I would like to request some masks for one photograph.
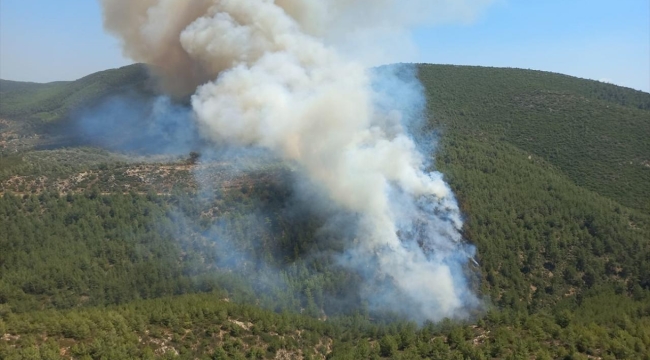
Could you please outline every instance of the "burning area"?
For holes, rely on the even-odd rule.
[[[423,132],[425,99],[415,68],[409,65],[370,68],[377,64],[394,60],[393,54],[413,51],[407,36],[410,27],[468,17],[490,1],[383,1],[221,0],[103,0],[105,28],[122,40],[125,55],[148,64],[160,81],[161,90],[172,99],[189,104],[181,111],[167,99],[156,102],[154,116],[174,125],[165,136],[180,136],[183,153],[199,142],[206,160],[212,150],[222,159],[224,145],[233,153],[260,150],[289,165],[295,173],[294,192],[303,205],[328,217],[322,230],[351,240],[337,257],[337,264],[355,272],[364,280],[358,294],[374,309],[395,311],[419,322],[466,317],[481,304],[467,279],[475,248],[462,240],[462,217],[453,194],[442,175],[433,169],[434,138]],[[100,110],[110,113],[110,104]]]

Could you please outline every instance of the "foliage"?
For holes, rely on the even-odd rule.
[[[373,358],[428,359],[559,358],[648,359],[650,316],[650,308],[647,303],[602,295],[582,304],[570,321],[557,320],[557,316],[544,313],[526,316],[509,311],[491,312],[477,325],[454,323],[428,324],[418,329],[412,324],[401,322],[377,324],[361,316],[338,318],[322,321],[303,315],[263,310],[256,306],[237,304],[223,300],[216,294],[167,297],[151,300],[138,300],[125,305],[82,309],[37,311],[24,314],[4,314],[1,321],[7,331],[0,343],[0,358],[15,359],[48,357],[55,359],[78,357],[122,359],[143,358],[275,358],[279,357],[345,359]],[[605,314],[602,310],[613,299],[618,303]]]
[[[165,357],[196,358],[270,358],[295,357],[341,359],[374,358],[434,359],[541,358],[648,359],[650,344],[650,193],[649,94],[556,74],[524,70],[423,65],[419,68],[429,99],[429,128],[441,131],[434,163],[451,185],[466,217],[464,237],[477,246],[485,314],[467,323],[450,321],[418,327],[390,314],[370,312],[358,297],[359,276],[337,266],[335,256],[350,241],[321,231],[325,218],[297,206],[291,189],[292,173],[282,165],[270,165],[257,172],[240,173],[227,166],[212,166],[194,153],[187,159],[144,159],[87,148],[24,152],[0,157],[0,250],[0,358],[142,358]],[[2,82],[2,89],[51,100],[57,116],[78,105],[66,95],[40,96],[63,84],[38,85]],[[130,68],[107,73],[118,89],[123,79],[135,79]],[[5,106],[3,94],[2,110],[24,115],[21,109],[41,108],[29,102]],[[209,189],[197,193],[196,175],[212,180]]]
[[[131,90],[150,93],[152,88],[146,68],[141,64],[136,64],[117,69],[107,70],[93,74],[72,82],[56,82],[44,84],[18,82],[0,79],[0,117],[27,119],[49,122],[62,119],[70,112],[81,106],[85,106],[103,97],[107,97],[116,93]]]
[[[600,195],[577,186],[560,172],[538,157],[531,158],[524,152],[507,143],[489,143],[458,136],[445,138],[441,144],[442,150],[437,159],[440,167],[446,174],[461,203],[461,208],[466,216],[465,236],[477,245],[484,280],[483,289],[500,306],[527,310],[534,312],[566,298],[580,297],[583,291],[596,286],[608,286],[630,294],[638,287],[650,290],[650,216],[637,210],[628,208]]]
[[[431,126],[442,131],[444,137],[462,134],[481,141],[491,143],[507,142],[554,165],[578,185],[608,197],[624,205],[650,212],[650,134],[650,94],[595,81],[578,79],[563,75],[531,70],[432,65],[421,65],[419,75],[426,87]]]

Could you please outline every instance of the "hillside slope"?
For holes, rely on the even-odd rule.
[[[434,128],[442,128],[443,134],[456,133],[468,135],[489,142],[506,141],[525,151],[543,158],[569,176],[575,183],[629,206],[650,212],[650,108],[650,94],[609,84],[551,73],[527,70],[456,66],[424,65],[420,68],[420,76],[427,89],[430,113],[433,119]]]
[[[650,212],[650,140],[650,94],[609,84],[552,73],[530,70],[443,65],[420,65],[418,74],[426,88],[432,128],[445,134],[460,133],[489,141],[506,141],[529,153],[542,157],[569,176],[575,183],[628,206]],[[137,64],[93,74],[73,82],[60,82],[45,84],[24,83],[0,80],[0,118],[21,120],[29,119],[54,123],[82,105],[88,106],[113,94],[130,92],[152,94],[154,87],[143,64]]]
[[[100,99],[115,93],[130,90],[142,92],[151,92],[152,86],[149,80],[149,76],[145,66],[141,64],[134,64],[117,69],[113,69],[95,73],[74,81],[66,81],[41,84],[0,80],[0,118],[18,119],[25,120],[29,119],[47,122],[59,120],[64,117],[72,110],[81,105],[88,105]]]
[[[133,157],[85,148],[19,152],[0,156],[0,282],[0,358],[47,357],[135,358],[167,357],[196,358],[280,358],[301,357],[344,359],[369,358],[543,358],[607,359],[648,358],[650,346],[650,220],[645,167],[634,160],[627,171],[621,168],[620,159],[647,159],[647,94],[561,75],[524,70],[422,65],[419,70],[429,98],[429,127],[441,133],[434,162],[453,187],[466,217],[465,238],[477,246],[480,271],[479,286],[487,312],[467,323],[426,324],[420,329],[391,314],[371,312],[358,297],[359,276],[337,266],[334,257],[349,239],[322,236],[323,219],[305,211],[296,211],[291,188],[291,171],[281,164],[268,164],[254,172],[234,172],[229,165],[206,159]],[[210,188],[198,193],[194,175],[210,179]],[[606,152],[597,149],[598,143],[609,146]],[[617,174],[615,180],[599,174]]]

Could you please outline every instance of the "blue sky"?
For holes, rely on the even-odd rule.
[[[575,76],[605,81],[650,92],[650,0],[498,0],[473,22],[415,29],[413,35],[419,50],[418,58],[405,61],[526,68],[564,73]],[[103,33],[101,13],[98,2],[90,0],[0,0],[0,78],[6,79],[41,82],[75,79],[96,71],[128,64],[129,60],[122,58],[118,41]]]

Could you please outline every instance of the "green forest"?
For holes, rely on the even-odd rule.
[[[465,218],[464,237],[476,247],[480,278],[477,284],[484,309],[466,321],[414,324],[392,313],[372,312],[355,291],[361,281],[359,276],[334,261],[348,240],[320,232],[326,219],[311,211],[293,212],[292,168],[273,161],[251,171],[240,171],[232,164],[201,162],[196,155],[157,157],[124,154],[88,147],[45,149],[14,144],[31,139],[48,142],[48,128],[82,105],[120,91],[152,91],[143,65],[94,74],[75,82],[46,84],[0,82],[2,125],[3,139],[0,164],[0,359],[130,359],[135,358],[232,359],[650,359],[650,122],[650,94],[603,83],[539,71],[461,66],[419,65],[419,77],[427,90],[428,130],[436,133],[436,152],[429,154],[456,194]],[[212,179],[209,189],[199,185],[200,177]]]

